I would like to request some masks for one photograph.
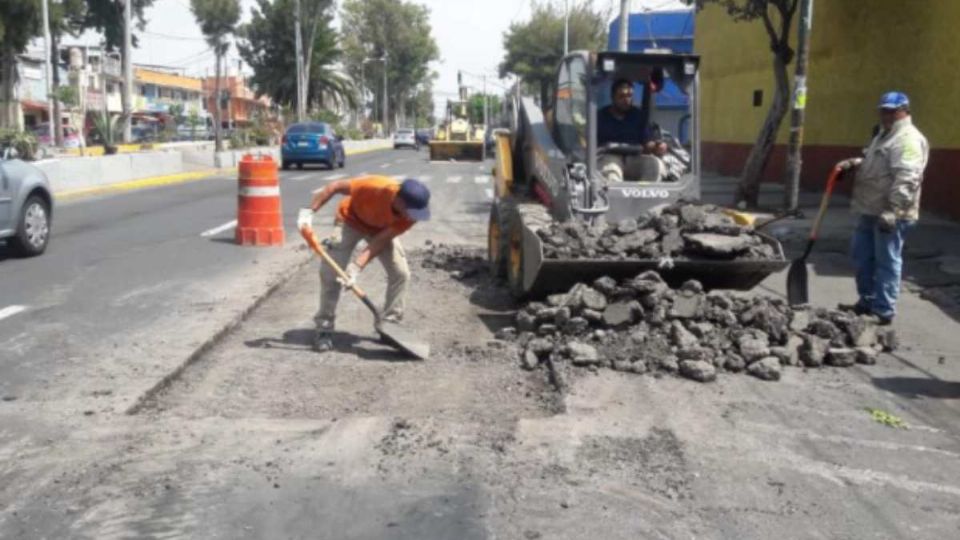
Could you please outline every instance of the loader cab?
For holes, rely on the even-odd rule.
[[[690,54],[615,52],[592,53],[579,51],[565,57],[558,70],[552,114],[551,131],[555,143],[565,156],[569,168],[582,163],[591,184],[601,186],[594,199],[606,199],[614,218],[620,215],[636,215],[637,199],[643,199],[639,205],[647,208],[682,198],[699,198],[700,157],[698,107],[698,79],[699,57]],[[619,81],[627,81],[632,88],[632,108],[627,115],[619,108],[614,116],[612,89]],[[602,124],[612,118],[620,123],[612,130]],[[610,137],[611,132],[619,135],[630,134],[620,142]],[[586,201],[593,207],[602,206],[603,200]]]

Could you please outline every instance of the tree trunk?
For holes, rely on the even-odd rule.
[[[759,192],[763,174],[775,144],[780,127],[788,109],[789,93],[789,85],[786,62],[780,54],[775,54],[774,59],[774,71],[776,86],[773,100],[764,123],[750,152],[741,175],[740,182],[735,196],[734,205],[744,204],[748,207],[754,208],[758,206]]]
[[[123,129],[124,136],[122,138],[124,143],[129,142],[125,135],[130,131],[126,128],[131,124],[132,110],[132,105],[131,101],[133,94],[133,90],[134,84],[132,84],[129,92],[126,87],[126,81],[124,77],[124,83],[120,86],[123,90],[121,93],[121,125]],[[126,62],[131,61],[121,47],[121,59],[122,73],[126,74]]]
[[[0,56],[0,127],[20,130],[24,127],[20,105],[16,91],[18,79],[16,55],[8,50],[4,50]]]
[[[540,106],[542,111],[546,112],[548,101],[549,94],[548,90],[550,85],[547,81],[541,81],[540,86],[540,100],[541,98]]]
[[[223,149],[222,138],[221,99],[221,64],[222,56],[219,45],[216,48],[215,73],[215,88],[214,107],[215,141],[215,151],[220,153]]]
[[[61,124],[62,111],[60,102],[57,98],[60,85],[59,64],[59,39],[57,33],[53,32],[51,35],[51,48],[50,52],[51,56],[50,60],[52,65],[52,82],[51,87],[53,95],[47,98],[52,101],[53,109],[53,117],[51,121],[54,127],[54,144],[58,147],[63,147],[64,143],[63,138],[63,131]]]

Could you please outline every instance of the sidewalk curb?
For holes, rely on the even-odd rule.
[[[180,184],[199,181],[222,175],[231,175],[236,173],[237,168],[211,169],[145,178],[91,187],[60,191],[54,193],[55,202],[65,202],[94,196],[140,190],[149,188]],[[387,145],[346,151],[346,156],[352,156],[390,149]]]
[[[142,189],[200,181],[211,177],[233,173],[237,169],[211,169],[199,171],[189,172],[163,176],[151,177],[99,186],[54,192],[54,201],[61,202],[98,195],[131,191]]]
[[[150,406],[152,400],[183,374],[185,370],[198,361],[241,325],[265,301],[292,279],[295,275],[314,261],[313,254],[305,252],[307,256],[302,260],[294,263],[292,267],[280,272],[278,277],[268,284],[265,290],[256,296],[249,304],[206,339],[172,370],[138,396],[132,405],[122,407],[125,415],[136,415]]]

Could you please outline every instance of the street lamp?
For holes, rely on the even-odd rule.
[[[368,57],[361,61],[361,74],[362,84],[365,85],[364,69],[364,65],[369,62],[382,61],[384,65],[383,85],[382,110],[383,114],[382,119],[385,135],[388,130],[388,97],[387,99],[388,83],[387,71],[388,63],[388,53],[385,52],[382,57]]]

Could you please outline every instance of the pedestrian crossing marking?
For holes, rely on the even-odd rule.
[[[490,176],[488,175],[481,175],[475,177],[475,183],[478,184],[485,184],[489,182],[490,180]]]
[[[452,176],[447,178],[447,182],[450,183],[457,183],[461,182],[462,178],[462,176]]]

